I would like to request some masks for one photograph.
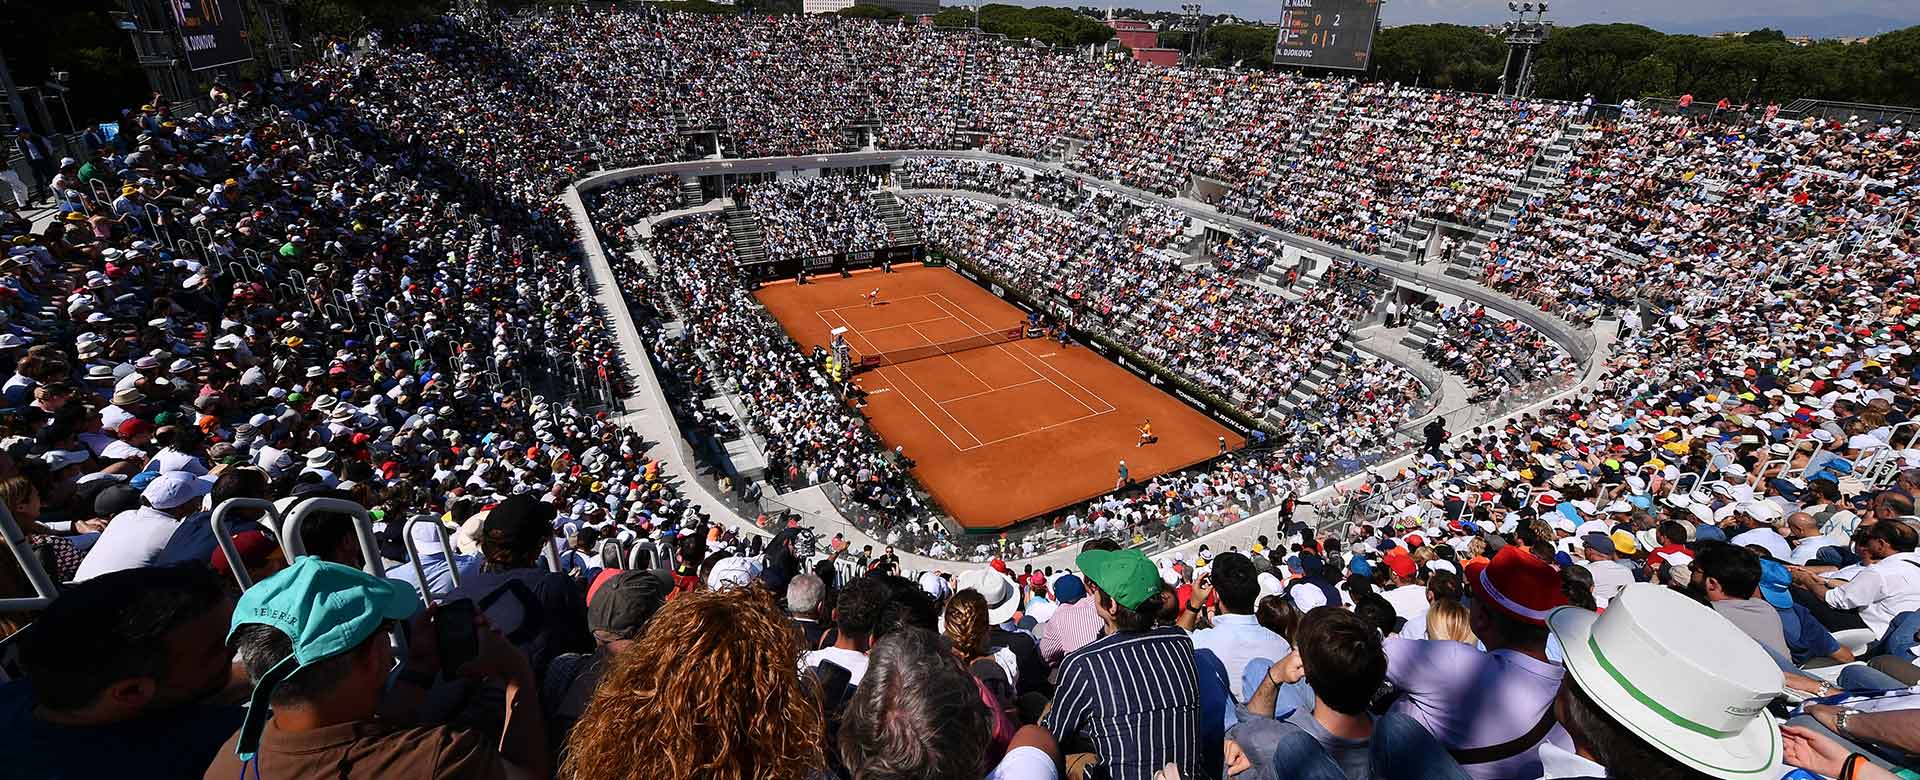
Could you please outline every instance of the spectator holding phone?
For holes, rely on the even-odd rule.
[[[246,591],[235,608],[228,641],[255,684],[246,723],[217,755],[205,778],[271,777],[276,780],[408,777],[471,778],[547,777],[551,770],[533,671],[526,657],[469,610],[478,638],[475,657],[450,673],[505,681],[507,714],[496,743],[477,732],[443,725],[405,725],[380,717],[393,651],[386,628],[398,621],[411,620],[411,640],[396,691],[421,691],[440,675],[436,629],[412,587],[309,556]]]

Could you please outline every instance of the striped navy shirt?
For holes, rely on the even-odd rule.
[[[1207,776],[1196,768],[1198,698],[1193,646],[1186,632],[1170,627],[1145,632],[1105,636],[1068,655],[1061,666],[1056,697],[1042,724],[1063,743],[1077,738],[1092,744],[1099,762],[1089,769],[1089,779],[1146,780],[1168,763],[1177,764],[1185,777]]]

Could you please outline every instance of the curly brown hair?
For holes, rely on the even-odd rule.
[[[825,769],[825,729],[816,682],[799,674],[799,641],[773,595],[758,584],[748,588],[683,593],[662,607],[632,648],[615,656],[597,686],[590,703],[568,738],[559,776],[571,780],[626,780],[630,778],[708,778],[712,780],[808,780]]]

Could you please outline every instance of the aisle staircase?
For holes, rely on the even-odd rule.
[[[892,245],[911,245],[921,243],[921,235],[917,225],[906,214],[895,193],[884,190],[869,193],[872,203],[886,225]]]
[[[682,178],[679,195],[681,208],[696,208],[705,204],[705,196],[702,186],[697,178],[686,179]]]
[[[725,211],[728,232],[734,246],[734,252],[737,262],[744,264],[764,261],[767,255],[764,235],[761,223],[756,215],[750,210],[736,205],[728,207]]]
[[[1481,264],[1480,253],[1487,241],[1500,235],[1526,208],[1531,200],[1545,197],[1565,180],[1565,170],[1587,128],[1582,125],[1568,125],[1535,160],[1523,177],[1511,187],[1506,198],[1489,212],[1488,216],[1477,224],[1465,225],[1422,216],[1411,220],[1382,247],[1381,254],[1391,260],[1420,263],[1429,239],[1439,227],[1450,227],[1456,235],[1462,232],[1471,234],[1461,239],[1453,262],[1446,272],[1458,278],[1477,279]],[[1471,259],[1467,256],[1469,248],[1473,250]]]

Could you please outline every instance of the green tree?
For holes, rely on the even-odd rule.
[[[1599,101],[1610,102],[1633,96],[1624,92],[1623,83],[1628,65],[1660,50],[1669,37],[1645,26],[1626,24],[1593,24],[1555,30],[1540,50],[1534,73],[1536,94],[1546,97],[1578,99],[1591,92]]]
[[[1920,25],[1878,36],[1863,46],[1848,47],[1860,50],[1867,77],[1862,84],[1860,99],[1887,104],[1912,106],[1920,104]]]
[[[1207,50],[1203,58],[1205,65],[1230,66],[1237,62],[1247,67],[1271,65],[1278,28],[1242,25],[1221,24],[1207,28],[1203,36]]]
[[[369,27],[403,24],[445,12],[447,8],[446,0],[295,0],[288,8],[288,20],[298,38],[315,36],[346,37],[360,32]]]
[[[942,10],[933,17],[933,24],[938,27],[971,28],[974,23],[974,16],[971,10],[950,7]]]
[[[1372,61],[1377,79],[1437,88],[1487,92],[1496,90],[1507,47],[1502,42],[1476,28],[1445,24],[1397,26],[1383,29],[1374,42]]]
[[[1653,95],[1674,95],[1675,68],[1665,60],[1651,54],[1630,64],[1622,74],[1619,84],[1620,94],[1628,96]]]

